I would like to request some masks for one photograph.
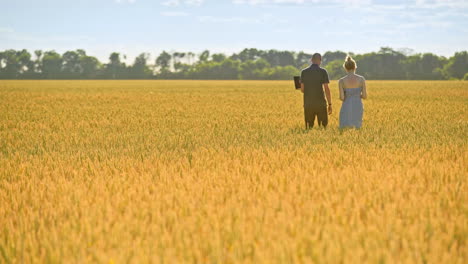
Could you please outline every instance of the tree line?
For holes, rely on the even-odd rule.
[[[217,79],[230,80],[234,79],[255,80],[286,80],[299,73],[301,69],[308,66],[312,55],[304,52],[298,52],[271,50],[262,50],[251,48],[228,56],[221,53],[212,54],[207,50],[197,54],[190,52],[162,52],[151,62],[149,53],[143,53],[136,57],[133,63],[128,65],[123,61],[127,57],[116,52],[111,53],[108,62],[102,63],[95,57],[87,55],[86,51],[80,49],[60,54],[53,50],[49,51],[35,50],[33,56],[28,50],[7,50],[0,52],[0,79]],[[322,54],[322,67],[326,68],[331,79],[337,79],[344,75],[342,64],[347,54],[351,54],[358,64],[358,72],[367,79],[380,80],[429,80],[468,79],[468,51],[458,52],[448,58],[430,53],[418,54],[411,54],[383,46],[378,52],[360,54],[346,53],[342,51],[330,51]]]

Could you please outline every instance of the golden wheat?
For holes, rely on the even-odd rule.
[[[275,81],[0,81],[0,262],[7,263],[110,263],[456,263],[466,263],[468,259],[468,192],[467,188],[468,82],[454,81],[368,81],[369,100],[365,101],[364,127],[360,130],[339,131],[337,120],[339,109],[336,82],[332,85],[334,110],[328,129],[303,130],[302,95],[293,89],[291,82]]]

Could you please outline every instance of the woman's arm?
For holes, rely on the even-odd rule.
[[[339,81],[339,99],[342,101],[344,101],[345,97],[343,84],[343,80],[341,78]]]
[[[363,99],[367,99],[367,95],[366,82],[363,76],[362,79],[362,83],[363,81],[362,85],[361,98]]]

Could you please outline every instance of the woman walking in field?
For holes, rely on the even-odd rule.
[[[356,62],[348,55],[343,65],[346,71],[347,71],[347,75],[340,79],[339,80],[339,90],[340,98],[343,102],[340,112],[339,123],[339,127],[342,128],[352,127],[357,128],[361,128],[362,125],[363,109],[362,99],[366,99],[367,97],[366,85],[364,77],[359,75],[355,74],[356,68]]]

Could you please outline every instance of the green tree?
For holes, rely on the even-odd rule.
[[[229,59],[226,59],[220,63],[221,72],[219,77],[221,78],[219,79],[234,80],[239,79],[239,75],[240,63],[241,62]]]
[[[0,61],[0,65],[2,65],[0,75],[3,79],[17,79],[20,77],[21,67],[22,69],[22,64],[20,61],[18,52],[14,50],[5,50],[2,54],[2,60]]]
[[[417,80],[435,80],[444,78],[442,74],[441,68],[444,63],[444,59],[430,53],[426,53],[422,55],[418,54],[409,56],[402,60],[402,64],[406,75],[406,79]]]
[[[245,49],[228,57],[220,52],[211,56],[208,50],[202,51],[197,62],[194,52],[175,52],[171,54],[164,51],[158,56],[155,62],[156,76],[148,65],[149,54],[144,53],[139,55],[131,66],[127,67],[121,59],[121,55],[115,52],[110,55],[108,63],[103,65],[94,57],[88,56],[84,50],[66,51],[63,56],[52,50],[45,52],[36,49],[34,60],[28,50],[9,50],[0,51],[0,79],[29,79],[36,78],[59,79],[89,79],[102,78],[121,79],[128,78],[147,79],[151,78],[168,79],[290,79],[291,75],[296,75],[299,69],[307,66],[312,55],[302,52],[296,53],[289,51]],[[403,50],[395,50],[384,46],[379,51],[353,56],[358,65],[358,73],[363,75],[368,79],[419,79],[423,80],[440,79],[466,79],[468,64],[468,51],[458,52],[448,59],[430,53],[416,54]],[[328,70],[331,79],[340,78],[345,73],[342,67],[346,53],[338,51],[324,53],[322,66]]]
[[[106,78],[115,79],[122,79],[127,77],[126,74],[126,64],[122,63],[120,58],[120,54],[116,52],[112,52],[109,58],[109,62],[106,66],[105,72],[105,76]]]
[[[384,47],[377,53],[374,52],[361,55],[358,55],[354,57],[357,63],[358,70],[365,78],[370,79],[390,79],[388,80],[404,79],[406,78],[406,74],[403,67],[402,62],[405,57],[403,54],[390,48]]]
[[[214,79],[212,80],[222,79],[226,80],[231,79],[238,79],[240,62],[236,60],[227,59],[222,62],[207,61],[205,62],[199,63],[194,67],[190,73],[189,77],[193,79]]]
[[[34,62],[34,71],[36,74],[36,76],[42,76],[42,61],[43,51],[41,50],[35,50],[34,53],[36,57],[36,60]]]
[[[173,59],[173,67],[176,73],[182,70],[184,63],[181,61],[185,58],[186,54],[187,53],[181,52],[175,52],[172,57]]]
[[[208,61],[210,57],[210,52],[207,50],[203,51],[199,56],[199,62],[203,62],[201,63]]]
[[[147,65],[147,62],[149,58],[149,54],[147,53],[143,53],[141,54],[135,58],[135,61],[133,65],[130,70],[130,74],[131,78],[138,79],[146,79],[150,77],[151,75],[151,71]]]
[[[334,52],[329,51],[327,52],[325,52],[322,57],[322,64],[324,67],[326,66],[333,61],[338,60],[336,61],[341,61],[341,63],[344,63],[345,59],[346,59],[347,53],[346,53],[342,51],[332,51]]]
[[[82,73],[81,56],[84,55],[83,52],[71,51],[66,51],[62,56],[63,65],[62,66],[62,77],[68,79],[77,79],[81,77]]]
[[[266,79],[266,72],[265,70],[272,66],[264,59],[258,59],[256,60],[250,60],[243,62],[240,66],[240,78],[245,80]]]
[[[287,66],[279,66],[266,70],[265,73],[266,78],[264,79],[279,80],[289,80],[293,77],[291,76],[297,75],[298,71],[296,67],[289,65]]]
[[[282,66],[295,65],[295,55],[293,52],[285,51],[269,50],[269,51],[265,53],[261,53],[260,57],[266,60],[270,65],[274,67],[278,66]]]
[[[312,59],[312,54],[305,53],[301,51],[301,52],[298,53],[296,57],[295,66],[299,68],[303,68],[307,67],[310,63],[311,57]]]
[[[193,64],[196,58],[196,57],[195,53],[191,52],[187,52],[186,56],[188,61],[188,64],[191,65]]]
[[[61,79],[62,77],[61,73],[62,65],[62,56],[53,50],[51,51],[46,51],[44,54],[42,61],[42,68],[41,70],[45,78],[50,79]]]
[[[80,58],[80,63],[82,70],[81,74],[81,78],[86,79],[94,79],[98,77],[99,75],[99,70],[101,66],[101,65],[98,59],[92,56],[83,56],[81,57]]]
[[[5,58],[5,52],[1,51],[0,52],[0,71],[2,71],[2,70],[5,66],[5,60],[4,62]]]
[[[24,50],[18,51],[16,53],[17,60],[19,64],[18,78],[30,78],[33,76],[34,72],[33,62],[31,59],[31,55],[27,50],[23,49]]]
[[[212,60],[215,62],[221,62],[225,60],[226,59],[226,55],[225,55],[221,53],[216,53],[218,54],[213,54],[212,56]]]
[[[462,52],[456,52],[450,59],[449,57],[448,63],[444,66],[443,71],[447,78],[451,78],[460,79],[464,78],[464,76],[468,71],[468,54],[467,50]]]
[[[158,68],[159,66],[160,72],[170,71],[169,70],[172,56],[168,53],[164,51],[157,57],[157,58],[155,63]]]
[[[345,75],[346,73],[345,69],[343,67],[344,60],[340,60],[342,59],[338,60],[334,60],[328,63],[328,64],[326,67],[326,69],[329,75],[329,79],[331,80],[335,80],[339,79]]]
[[[231,59],[235,60],[239,60],[242,62],[244,62],[250,60],[256,60],[260,58],[264,57],[265,52],[254,48],[249,48],[251,49],[246,49],[242,50],[239,54],[233,54],[231,57]]]

